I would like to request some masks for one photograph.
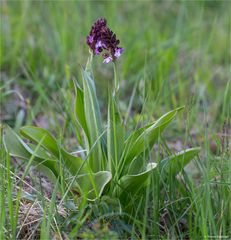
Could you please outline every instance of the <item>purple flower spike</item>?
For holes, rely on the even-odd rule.
[[[108,57],[104,59],[103,63],[106,64],[107,64],[112,61],[113,61],[113,58],[109,56]]]
[[[103,63],[108,63],[112,61],[114,61],[120,57],[124,50],[124,49],[118,46],[120,42],[116,37],[116,35],[107,27],[107,23],[106,19],[102,18],[100,18],[95,22],[90,31],[89,36],[87,36],[87,43],[95,55],[100,55],[103,51],[102,55],[104,59]]]

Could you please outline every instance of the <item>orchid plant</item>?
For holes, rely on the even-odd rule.
[[[82,83],[74,83],[76,96],[74,109],[76,122],[79,128],[82,133],[85,155],[81,157],[69,153],[49,131],[35,126],[25,126],[20,129],[20,136],[9,127],[5,127],[4,142],[6,150],[13,156],[27,161],[32,158],[34,163],[51,179],[57,182],[61,182],[60,172],[63,167],[70,177],[67,182],[70,194],[76,194],[76,198],[84,198],[91,202],[104,196],[108,196],[119,201],[122,205],[128,202],[130,198],[140,195],[142,191],[150,182],[150,176],[158,173],[176,175],[199,152],[199,148],[193,148],[182,151],[157,162],[151,161],[148,154],[165,129],[183,108],[178,108],[167,113],[155,121],[131,132],[126,132],[126,127],[118,107],[117,101],[118,81],[115,73],[115,90],[109,94],[107,123],[105,128],[100,111],[92,69],[92,62],[95,55],[102,55],[104,63],[115,63],[124,51],[119,45],[119,41],[116,36],[107,26],[106,20],[101,18],[93,25],[87,40],[91,53],[85,68],[81,68],[82,76]],[[23,141],[25,137],[30,143]]]

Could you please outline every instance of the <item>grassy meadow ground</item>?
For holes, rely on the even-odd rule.
[[[200,1],[98,1],[1,1],[1,46],[0,59],[1,81],[1,123],[9,125],[17,131],[23,125],[36,125],[48,129],[54,133],[68,150],[75,151],[78,147],[78,142],[74,132],[75,128],[71,119],[74,92],[72,80],[81,78],[80,65],[85,65],[89,54],[85,41],[93,22],[100,17],[106,17],[109,26],[117,35],[125,50],[118,62],[118,76],[120,80],[119,105],[131,130],[141,123],[154,120],[172,109],[185,105],[185,109],[168,128],[164,133],[159,143],[155,145],[152,154],[154,159],[157,149],[163,155],[189,147],[201,146],[201,152],[176,179],[169,179],[160,190],[160,179],[152,179],[152,183],[145,193],[145,201],[141,202],[132,216],[112,213],[97,213],[99,202],[74,205],[65,200],[65,190],[57,194],[50,182],[31,168],[27,169],[28,163],[17,159],[11,159],[4,149],[1,137],[0,188],[0,239],[172,239],[231,239],[231,170],[230,147],[231,45],[231,1]],[[103,65],[100,58],[94,58],[94,71],[101,110],[106,121],[108,88],[112,87],[113,69],[111,64]],[[94,214],[87,216],[88,208],[95,209]],[[18,210],[18,219],[14,216]],[[59,204],[61,199],[64,204]]]

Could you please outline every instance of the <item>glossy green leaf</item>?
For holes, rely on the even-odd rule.
[[[9,127],[5,127],[4,130],[4,135],[3,139],[6,150],[10,153],[11,156],[26,160],[30,159],[33,154],[34,156],[34,161],[39,164],[41,164],[50,169],[54,174],[56,176],[58,175],[57,170],[57,163],[55,159],[51,159],[51,157],[41,148],[37,149],[35,153],[36,146],[30,144],[30,146],[29,146]]]
[[[59,158],[60,154],[59,146],[58,145],[54,137],[46,130],[38,127],[32,126],[25,126],[20,129],[20,134],[29,139],[37,143],[44,137],[44,140],[41,145],[52,154],[57,158]]]
[[[86,134],[88,141],[90,138],[89,133],[85,116],[84,103],[84,94],[82,89],[78,86],[76,86],[76,92],[75,109],[75,115],[79,124],[82,128],[83,129],[85,134]]]
[[[27,138],[37,143],[41,140],[40,139],[44,137],[44,140],[41,145],[58,159],[61,160],[61,157],[64,161],[65,165],[70,172],[75,175],[81,167],[81,172],[84,173],[88,172],[87,169],[87,164],[85,164],[83,160],[78,157],[72,155],[67,152],[61,147],[58,146],[57,142],[53,136],[46,130],[38,127],[30,126],[26,126],[20,129],[20,133]]]
[[[137,192],[148,183],[149,177],[150,175],[156,167],[158,165],[155,163],[149,163],[147,166],[146,171],[135,175],[126,175],[121,178],[118,182],[118,184],[113,193],[117,196],[123,198],[123,195],[126,195],[127,193],[134,194]]]
[[[160,162],[160,167],[161,173],[164,177],[165,173],[167,175],[172,174],[170,175],[174,176],[180,172],[190,161],[192,159],[199,153],[200,149],[200,148],[197,147],[197,148],[186,149],[186,150],[176,153],[176,154],[164,159]]]
[[[92,204],[92,211],[94,215],[95,218],[102,217],[102,215],[115,214],[113,213],[120,214],[122,213],[122,209],[120,201],[118,198],[114,198],[106,195],[104,195],[95,203],[97,204]]]
[[[122,164],[126,165],[130,163],[134,158],[138,156],[147,149],[152,147],[155,142],[163,131],[169,124],[174,118],[176,115],[182,108],[178,108],[165,114],[155,122],[133,132],[126,141],[126,143],[124,155],[124,163]]]
[[[117,108],[116,103],[114,98],[109,98],[108,111],[107,132],[107,169],[109,169],[114,176],[116,170],[118,167],[119,162],[124,146],[124,126],[121,120],[119,112]]]
[[[64,161],[65,165],[70,172],[74,175],[76,175],[78,171],[83,174],[89,172],[88,165],[89,164],[80,158],[72,155],[63,149],[61,149],[62,156]]]
[[[37,168],[35,169],[41,172],[46,176],[47,176],[52,183],[57,184],[57,181],[59,181],[59,179],[60,181],[58,172],[57,170],[55,175],[54,173],[55,172],[50,169],[52,168],[45,166],[47,165],[41,164],[39,164],[35,166]],[[61,190],[61,186],[59,183],[58,186],[59,190]]]
[[[24,159],[30,159],[32,152],[32,151],[23,141],[11,128],[7,126],[8,127],[4,127],[4,132],[3,139],[6,150],[11,154],[9,155],[16,157]]]
[[[92,170],[94,171],[92,172],[97,172],[105,168],[106,163],[105,165],[104,157],[102,151],[102,141],[100,137],[100,136],[102,132],[102,123],[99,105],[96,95],[95,85],[90,73],[89,72],[82,69],[83,82],[84,100],[84,105],[85,117],[90,138],[89,145],[90,143],[89,151],[91,151],[89,158],[89,162]]]
[[[112,176],[110,172],[106,171],[99,171],[101,172],[94,173],[90,173],[81,175],[76,178],[76,182],[78,186],[78,188],[83,196],[86,196],[89,201],[93,201],[100,197],[102,195],[103,191],[106,186],[111,180]]]
[[[147,155],[145,158],[142,153],[141,155],[138,155],[140,156],[134,158],[130,164],[129,163],[127,174],[130,175],[134,175],[139,173],[141,169],[143,169],[145,165],[146,167],[147,161]]]

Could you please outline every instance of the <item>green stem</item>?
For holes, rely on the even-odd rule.
[[[119,89],[119,82],[117,76],[116,63],[114,60],[113,64],[114,76],[114,89],[113,96],[115,96]]]

